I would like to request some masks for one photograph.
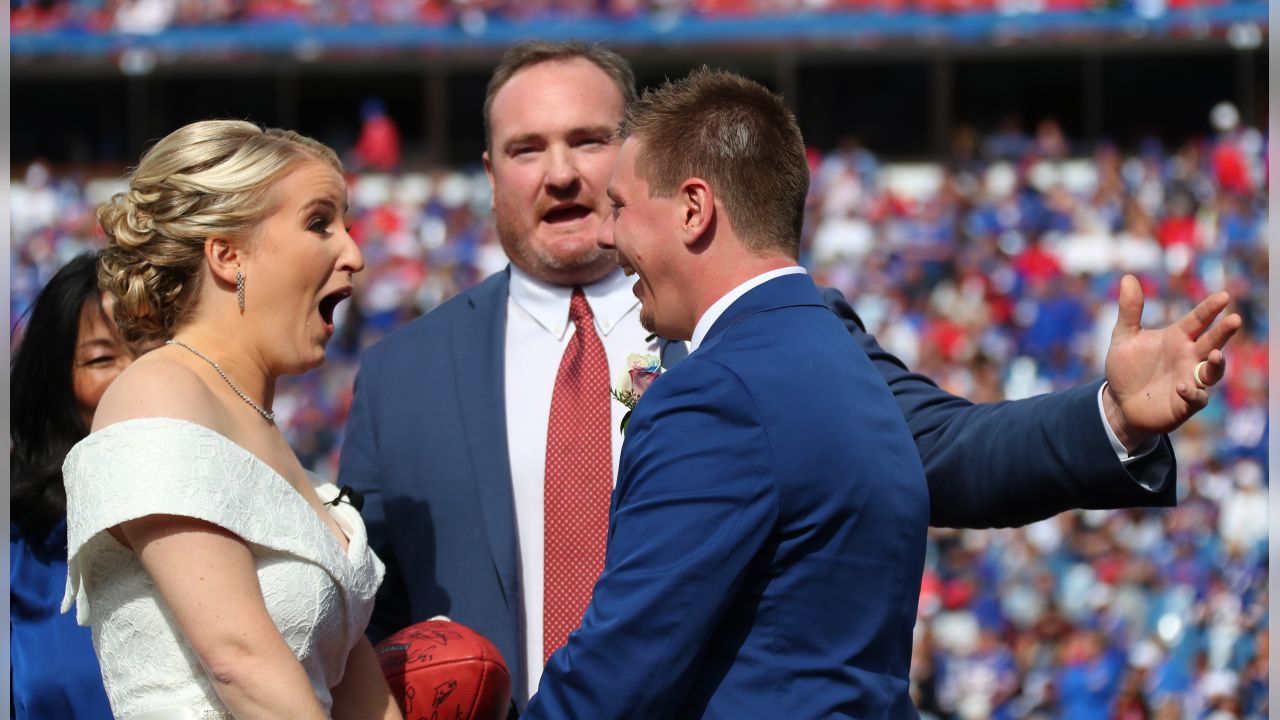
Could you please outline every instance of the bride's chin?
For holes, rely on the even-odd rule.
[[[326,359],[326,355],[322,346],[318,355],[306,359],[303,363],[304,367],[300,374],[313,370],[323,365]]]
[[[326,358],[324,346],[317,348],[312,348],[310,352],[301,353],[288,361],[282,363],[276,374],[281,375],[303,375],[323,365]]]

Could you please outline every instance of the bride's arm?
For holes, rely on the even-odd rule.
[[[402,715],[394,700],[378,663],[375,652],[367,637],[362,636],[350,652],[342,681],[332,689],[333,701],[332,716],[334,720],[402,720]]]
[[[267,612],[250,549],[239,537],[217,526],[196,519],[169,515],[153,515],[120,524],[121,531],[147,570],[186,639],[198,656],[222,701],[237,719],[291,718],[324,720],[325,714],[305,672]]]

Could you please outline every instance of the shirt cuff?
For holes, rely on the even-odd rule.
[[[1113,449],[1122,465],[1126,466],[1150,454],[1159,446],[1160,436],[1154,435],[1137,448],[1130,454],[1116,435],[1106,417],[1103,402],[1102,395],[1108,383],[1104,381],[1097,394],[1097,403],[1101,421]]]

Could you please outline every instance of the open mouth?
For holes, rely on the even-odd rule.
[[[544,214],[543,221],[552,224],[572,222],[586,218],[591,214],[591,209],[585,206],[579,205],[572,205],[553,209]]]
[[[319,304],[319,311],[324,323],[328,326],[333,326],[334,313],[336,308],[339,303],[351,296],[352,292],[351,288],[347,287],[331,293],[323,297]]]

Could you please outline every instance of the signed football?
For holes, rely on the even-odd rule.
[[[376,645],[376,652],[384,674],[406,720],[502,720],[507,717],[511,699],[511,679],[506,664],[495,646],[485,637],[465,626],[448,620],[432,619],[404,628]]]

